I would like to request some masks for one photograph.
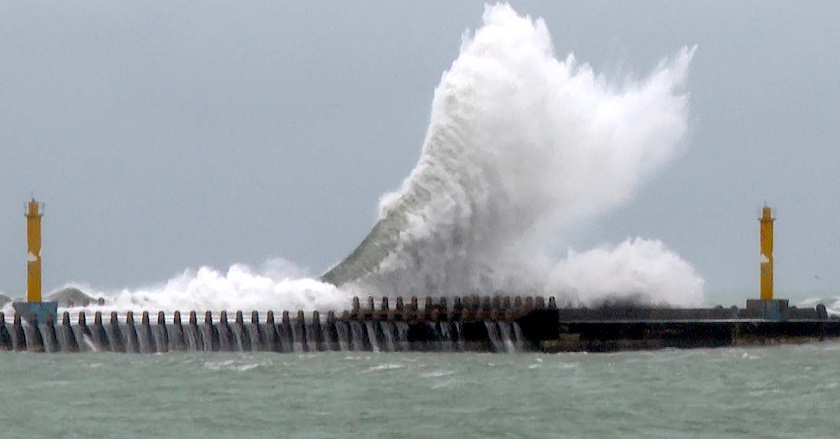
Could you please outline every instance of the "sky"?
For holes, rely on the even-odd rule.
[[[20,297],[25,289],[25,222],[22,205],[33,195],[46,204],[43,230],[44,288],[48,291],[76,281],[104,290],[148,285],[204,265],[223,269],[237,262],[257,266],[275,257],[288,259],[316,276],[350,252],[375,223],[380,196],[398,188],[417,161],[427,127],[434,88],[458,54],[462,33],[480,26],[484,2],[358,2],[351,7],[339,2],[170,2],[90,1],[78,3],[4,1],[0,1],[0,292]],[[631,202],[587,226],[570,244],[580,250],[637,236],[662,240],[703,276],[708,303],[738,304],[758,294],[758,213],[765,202],[777,210],[775,263],[777,296],[796,299],[839,294],[840,230],[834,225],[840,214],[840,154],[837,149],[840,132],[840,50],[840,7],[830,2],[559,2],[511,1],[516,11],[546,20],[558,58],[571,53],[611,79],[645,75],[686,45],[697,45],[687,85],[691,101],[689,142],[682,155],[648,181]]]

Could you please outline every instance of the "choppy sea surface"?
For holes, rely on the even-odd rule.
[[[837,437],[840,432],[840,343],[824,343],[811,345],[701,350],[672,350],[602,354],[448,354],[394,353],[350,355],[344,353],[292,354],[164,354],[152,355],[103,353],[59,354],[0,353],[0,438],[226,437],[281,438],[377,437],[384,438],[463,437],[543,438],[548,437],[716,437]]]

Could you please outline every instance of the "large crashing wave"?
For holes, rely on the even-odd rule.
[[[434,94],[430,123],[419,162],[398,191],[381,197],[379,219],[369,234],[352,253],[322,276],[323,280],[364,295],[426,295],[503,292],[556,294],[575,304],[628,296],[648,302],[681,305],[699,304],[703,298],[703,282],[688,264],[657,241],[633,239],[616,246],[558,258],[555,253],[569,244],[562,239],[583,223],[608,213],[628,201],[643,181],[676,155],[687,130],[688,98],[683,89],[694,49],[684,48],[669,60],[664,61],[646,78],[613,84],[570,55],[563,61],[555,57],[549,33],[543,21],[519,16],[509,5],[486,6],[481,29],[464,36],[459,56],[444,75]]]

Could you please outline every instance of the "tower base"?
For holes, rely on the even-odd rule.
[[[752,318],[777,321],[786,321],[789,317],[789,301],[786,299],[774,299],[770,300],[752,299],[748,299],[746,309],[748,317]]]
[[[13,302],[13,307],[16,313],[24,320],[31,323],[33,318],[37,319],[37,322],[44,324],[51,315],[54,323],[57,315],[58,302],[52,301],[43,301],[41,302]]]

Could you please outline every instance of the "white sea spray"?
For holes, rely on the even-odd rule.
[[[487,6],[483,17],[484,25],[473,34],[464,34],[460,55],[445,74],[435,92],[430,123],[419,162],[397,191],[381,197],[379,220],[369,235],[352,254],[324,275],[324,279],[361,294],[391,295],[529,293],[550,294],[583,304],[609,297],[631,297],[648,302],[695,306],[703,301],[703,282],[690,265],[659,241],[632,238],[618,245],[557,257],[568,245],[564,238],[581,225],[598,219],[628,202],[649,176],[676,157],[684,144],[688,113],[688,95],[683,91],[694,48],[683,48],[671,59],[662,61],[647,78],[612,83],[570,55],[561,60],[555,57],[551,38],[543,21],[519,16],[509,5]]]

